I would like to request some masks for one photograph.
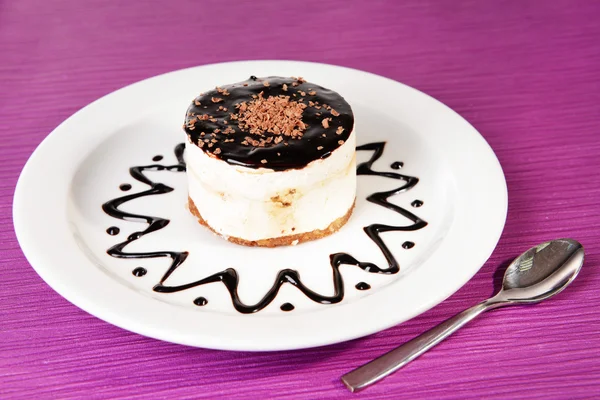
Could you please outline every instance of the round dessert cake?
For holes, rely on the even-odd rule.
[[[189,209],[197,217],[198,221],[229,241],[244,245],[269,247],[295,244],[324,237],[337,231],[348,221],[354,207],[356,188],[356,172],[354,118],[351,107],[338,93],[298,78],[269,77],[259,78],[253,76],[247,81],[216,88],[197,97],[187,111],[184,128],[188,136],[185,152],[189,190]]]

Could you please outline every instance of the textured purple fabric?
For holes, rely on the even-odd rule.
[[[571,399],[600,397],[600,172],[600,1],[512,1],[342,1],[120,1],[8,0],[0,2],[0,261],[0,399],[85,398],[343,398],[436,399],[469,398]],[[509,188],[509,213],[505,231],[493,256],[469,283],[439,306],[399,326],[357,341],[310,350],[258,354],[195,349],[148,339],[110,325],[76,308],[50,289],[26,262],[12,229],[11,202],[18,175],[28,156],[49,132],[72,113],[97,98],[130,83],[176,69],[209,63],[247,59],[298,59],[344,65],[387,76],[429,93],[459,112],[485,136],[502,162]],[[569,236],[582,242],[588,251],[585,266],[573,285],[554,299],[530,308],[511,308],[488,313],[398,373],[358,395],[350,395],[339,381],[341,375],[491,294],[498,266],[540,241]]]

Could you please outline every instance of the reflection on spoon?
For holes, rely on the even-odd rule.
[[[573,281],[579,272],[583,263],[584,251],[581,244],[571,239],[560,239],[541,244],[528,250],[512,262],[505,272],[502,288],[498,294],[457,315],[384,355],[342,376],[341,381],[352,391],[361,390],[380,380],[401,368],[436,345],[483,312],[504,306],[536,303],[559,293]]]

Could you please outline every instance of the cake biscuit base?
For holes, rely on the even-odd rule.
[[[247,240],[240,238],[230,236],[226,237],[218,233],[204,220],[192,199],[188,195],[188,206],[190,211],[197,219],[200,224],[205,226],[219,236],[233,243],[246,246],[271,247],[285,246],[298,244],[304,242],[320,239],[330,235],[336,232],[344,226],[349,219],[355,206],[355,201],[343,216],[335,220],[325,229],[318,229],[308,232],[279,237],[255,240]]]

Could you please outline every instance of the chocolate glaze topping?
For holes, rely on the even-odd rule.
[[[221,87],[202,94],[195,99],[187,110],[184,128],[191,142],[202,148],[205,152],[234,165],[240,165],[252,168],[269,168],[275,170],[298,169],[317,159],[326,158],[347,140],[353,130],[354,118],[351,107],[338,93],[298,78],[269,77],[259,78],[253,76],[246,81]],[[266,131],[259,133],[250,133],[248,127],[240,128],[239,116],[243,114],[239,107],[244,101],[247,105],[260,98],[268,99],[272,97],[289,96],[289,101],[304,104],[301,120],[305,127],[298,127],[302,132],[301,136],[293,136]],[[252,142],[264,139],[262,145]]]

